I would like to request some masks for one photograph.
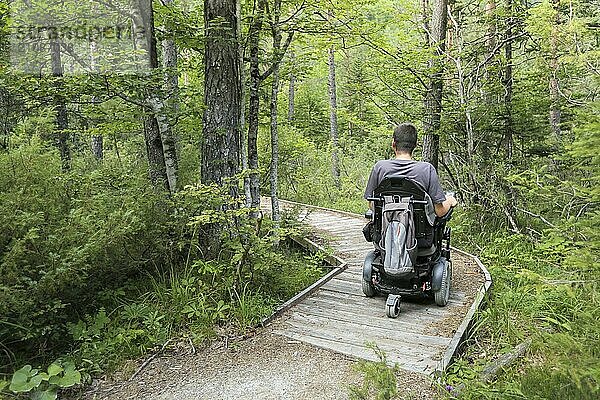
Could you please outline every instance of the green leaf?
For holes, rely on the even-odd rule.
[[[61,373],[64,369],[60,366],[54,363],[48,367],[48,375],[51,376],[55,376]]]
[[[71,369],[67,367],[65,370],[64,376],[60,379],[58,385],[63,388],[72,386],[81,382],[81,376],[80,372],[74,369],[75,368]]]
[[[52,385],[59,385],[61,378],[60,376],[51,376],[48,381],[49,384]]]
[[[37,374],[38,375],[33,376],[30,381],[30,384],[32,388],[36,388],[39,387],[39,386],[44,379],[43,378],[41,375]]]
[[[32,394],[32,400],[56,400],[57,398],[57,389],[55,388],[50,388],[48,389],[40,392],[36,392]]]
[[[26,365],[14,373],[11,381],[9,389],[16,393],[21,393],[30,391],[33,388],[29,380],[32,368],[30,365]]]

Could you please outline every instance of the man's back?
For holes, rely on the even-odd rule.
[[[364,195],[365,199],[372,196],[373,192],[385,177],[393,175],[399,175],[404,176],[417,182],[422,185],[431,198],[434,204],[442,203],[446,198],[444,193],[441,187],[437,173],[432,165],[426,162],[402,159],[391,159],[378,161],[373,168]]]

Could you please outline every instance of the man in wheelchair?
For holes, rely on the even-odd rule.
[[[364,197],[370,203],[367,218],[371,219],[364,230],[366,240],[374,243],[375,250],[368,253],[363,266],[362,288],[365,295],[371,297],[379,293],[388,294],[385,311],[389,317],[397,317],[400,311],[400,295],[417,296],[421,295],[432,296],[440,307],[448,304],[452,271],[450,257],[450,229],[445,226],[450,217],[452,208],[458,204],[454,196],[442,190],[436,170],[431,164],[412,160],[412,154],[417,142],[416,128],[411,124],[405,123],[397,126],[394,131],[392,146],[396,158],[377,162],[371,172]]]

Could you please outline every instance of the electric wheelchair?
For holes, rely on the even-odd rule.
[[[416,297],[433,297],[437,306],[446,306],[449,300],[452,275],[452,267],[450,245],[451,230],[446,225],[452,214],[452,209],[443,217],[437,217],[430,197],[419,183],[402,176],[390,176],[385,178],[375,190],[372,197],[366,199],[373,202],[373,210],[369,210],[365,215],[370,221],[363,230],[365,239],[374,244],[374,250],[368,253],[363,264],[362,277],[362,291],[368,297],[383,294],[388,295],[386,303],[386,313],[388,317],[395,318],[399,316],[401,296]],[[414,230],[411,235],[416,241],[416,248],[411,257],[410,267],[391,270],[389,256],[396,250],[397,243],[386,238],[382,228],[389,222],[384,220],[383,214],[389,207],[411,209]]]

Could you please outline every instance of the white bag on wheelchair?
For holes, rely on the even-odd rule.
[[[401,198],[398,196],[385,196],[385,201],[382,213],[382,232],[380,246],[382,250],[384,269],[387,274],[395,276],[413,272],[416,259],[417,243],[415,235],[415,230],[412,206],[410,202],[410,198]]]

